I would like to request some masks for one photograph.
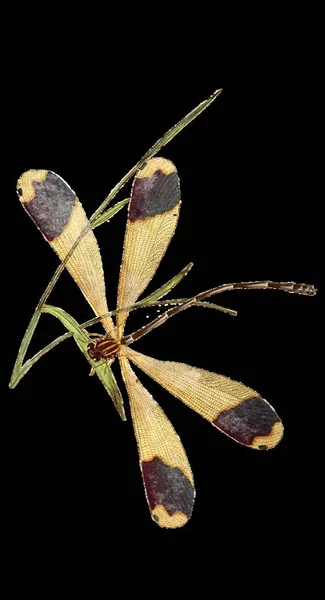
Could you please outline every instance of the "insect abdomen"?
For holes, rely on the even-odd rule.
[[[98,351],[98,355],[100,355],[103,359],[107,359],[117,354],[119,350],[120,346],[120,342],[104,336],[102,339],[98,340],[96,346],[96,350]]]

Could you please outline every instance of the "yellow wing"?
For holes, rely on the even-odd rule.
[[[101,257],[98,245],[94,234],[90,227],[86,214],[80,202],[73,191],[63,179],[51,171],[41,170],[29,170],[21,175],[17,184],[18,195],[23,206],[45,238],[62,261],[65,258],[75,242],[88,225],[89,230],[80,241],[67,263],[68,270],[97,316],[108,314],[104,277]],[[102,322],[106,330],[115,336],[113,320],[109,317],[103,317]]]
[[[179,437],[165,414],[136,376],[126,358],[122,356],[120,360],[122,373],[129,397],[132,417],[139,454],[141,470],[147,499],[152,518],[160,527],[175,528],[183,526],[189,519],[192,512],[195,496],[194,481],[190,465]]]
[[[238,442],[249,447],[263,450],[270,449],[277,445],[283,436],[283,425],[277,414],[267,401],[251,388],[224,376],[202,369],[175,362],[162,361],[146,356],[127,347],[123,347],[124,354],[148,375],[223,432]]]
[[[176,227],[180,208],[181,200],[179,180],[175,166],[169,161],[159,157],[148,160],[136,175],[131,193],[119,282],[117,309],[129,307],[134,304],[139,296],[146,288],[156,271],[167,249]],[[117,314],[118,337],[122,337],[128,313],[124,312]]]

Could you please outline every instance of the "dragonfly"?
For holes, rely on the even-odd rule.
[[[180,182],[175,165],[165,158],[155,157],[146,161],[135,176],[130,197],[119,280],[116,318],[114,322],[107,305],[103,267],[99,247],[84,210],[76,194],[64,180],[52,171],[28,170],[18,179],[17,190],[22,205],[62,262],[74,246],[74,251],[65,265],[96,315],[101,321],[106,333],[90,338],[87,349],[93,372],[103,361],[110,366],[114,359],[118,359],[128,396],[145,492],[152,519],[162,528],[177,528],[186,524],[191,517],[196,493],[192,470],[180,439],[165,413],[144,386],[132,368],[133,363],[169,392],[203,417],[219,430],[240,444],[253,449],[266,450],[274,448],[283,437],[283,423],[273,407],[255,390],[220,374],[178,362],[158,360],[132,349],[133,343],[179,313],[217,294],[238,289],[274,289],[292,293],[313,296],[316,292],[315,286],[290,282],[252,281],[222,285],[200,293],[167,310],[149,323],[131,334],[124,334],[129,313],[153,277],[168,247],[176,228],[181,206]]]

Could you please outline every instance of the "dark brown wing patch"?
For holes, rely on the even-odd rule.
[[[66,265],[67,269],[79,287],[97,316],[105,315],[108,311],[103,270],[100,252],[95,236],[82,206],[75,194],[67,183],[60,177],[51,171],[43,170],[29,170],[22,174],[17,183],[17,189],[21,203],[45,238],[57,254],[63,261],[79,238],[79,242]],[[106,330],[115,338],[114,324],[111,317],[103,317],[102,322]],[[82,238],[80,236],[85,233]]]
[[[238,442],[255,449],[270,449],[277,445],[283,436],[283,426],[281,420],[268,402],[259,396],[257,392],[239,382],[230,379],[224,376],[185,364],[154,359],[135,351],[130,347],[125,347],[125,354],[146,373],[171,393],[201,415],[219,429]]]
[[[118,309],[125,309],[134,304],[140,295],[144,291],[154,275],[165,253],[176,228],[180,209],[181,199],[180,185],[175,165],[170,161],[161,157],[156,157],[147,161],[143,168],[137,172],[132,189],[125,235],[118,290]],[[123,337],[124,327],[129,312],[125,311],[117,313],[117,328],[119,340]]]
[[[135,178],[132,193],[129,214],[129,219],[133,221],[161,214],[173,208],[180,201],[180,187],[178,175],[174,172],[167,175],[158,169],[152,176],[148,177]]]
[[[158,456],[149,461],[141,464],[144,482],[147,494],[148,502],[152,512],[157,505],[163,505],[170,516],[179,511],[186,515],[189,520],[192,512],[194,501],[194,487],[184,474],[179,468],[166,465]]]
[[[61,234],[63,230],[69,221],[73,208],[75,200],[75,194],[65,181],[53,172],[48,171],[44,180],[38,180],[36,178],[30,182],[34,190],[34,197],[28,201],[22,204],[44,236],[48,241],[52,241]],[[20,189],[18,181],[18,189]]]
[[[266,437],[270,434],[275,423],[281,422],[274,409],[261,397],[254,397],[244,401],[236,407],[221,412],[218,417],[213,423],[216,427],[240,443],[250,446],[253,442],[255,438],[261,436]],[[258,449],[267,449],[267,445],[261,444]]]
[[[129,396],[131,413],[139,454],[140,464],[147,500],[152,518],[160,527],[173,528],[181,527],[187,522],[191,515],[195,497],[194,479],[188,459],[179,437],[164,412],[141,383],[123,354],[124,350],[123,345],[119,357],[122,374]]]

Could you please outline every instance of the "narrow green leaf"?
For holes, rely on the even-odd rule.
[[[230,309],[221,305],[218,305],[210,302],[198,300],[198,301],[193,302],[189,308],[194,307],[208,308],[211,309],[228,314],[231,316],[237,316],[238,314],[237,310]],[[182,298],[174,300],[166,301],[162,301],[162,304],[167,304],[165,305],[172,304],[179,305],[184,304],[189,300],[186,298]]]
[[[60,320],[63,325],[71,332],[74,337],[86,352],[88,357],[87,349],[87,345],[89,342],[89,337],[84,329],[82,329],[76,320],[70,315],[65,311],[62,308],[47,304],[42,307],[42,312],[50,314]]]
[[[131,308],[131,310],[138,308],[145,308],[149,304],[167,294],[185,277],[192,267],[194,263],[190,263],[175,276],[157,290]],[[19,370],[15,373],[15,377],[10,382],[9,386],[12,390],[26,374],[35,363],[43,356],[53,348],[63,341],[69,338],[73,334],[65,334],[57,338],[37,353],[30,359],[27,360]],[[110,218],[118,211],[113,212],[119,204],[120,206],[119,211],[122,207],[121,204],[125,205],[129,199],[127,199],[119,203],[118,203],[98,218],[98,221],[106,215],[105,219]],[[83,328],[89,327],[88,322],[80,326]],[[110,311],[109,316],[115,315],[117,311]],[[101,224],[100,221],[92,226],[95,227]],[[99,319],[95,320],[93,324],[97,323]]]
[[[111,191],[107,197],[94,213],[90,219],[91,223],[97,218],[111,201],[124,186],[137,172],[146,160],[150,159],[158,153],[160,149],[166,145],[199,115],[219,96],[223,89],[218,89],[208,98],[197,106],[163,135],[146,153],[136,164],[120,181]]]
[[[144,306],[139,302],[127,308],[121,309],[123,311],[132,312],[139,309],[146,308],[150,308],[156,306],[163,306],[178,305],[185,304],[190,298],[180,298],[178,299],[172,299],[152,301]],[[222,312],[231,316],[237,316],[237,311],[227,308],[223,306],[204,301],[196,301],[198,302],[193,302],[189,308],[195,306],[207,308],[211,308],[217,311]],[[109,312],[104,315],[90,319],[79,326],[86,329],[100,322],[103,316],[111,316],[116,314],[121,311],[115,310]]]
[[[62,342],[73,336],[72,332],[67,332],[54,340],[35,354],[35,355],[26,361],[19,371],[15,379],[10,382],[10,388],[12,389],[17,386],[21,379],[25,376],[32,366],[38,362],[38,360]],[[151,300],[149,304],[143,305],[139,302],[128,309],[128,312],[143,308],[149,308],[155,306],[164,306],[181,304],[188,300],[183,298],[181,299],[176,299],[153,301]],[[233,316],[237,316],[237,311],[218,305],[208,302],[202,301],[198,301],[191,306],[203,307],[213,309]],[[100,322],[102,317],[95,317],[79,325],[83,329],[85,329]],[[111,316],[119,312],[115,310],[108,313],[103,316]],[[152,294],[153,295],[160,292],[164,286]],[[46,310],[41,311],[46,313]]]
[[[13,369],[11,377],[9,384],[9,388],[13,389],[19,382],[23,375],[21,375],[21,371],[23,364],[24,359],[26,355],[28,348],[41,315],[41,314],[36,308],[34,313],[26,330],[19,349]]]
[[[91,224],[93,230],[94,229],[99,226],[108,221],[124,207],[129,202],[129,198],[128,198],[116,203],[116,204],[105,212],[100,215],[95,219],[94,219]]]
[[[170,141],[179,133],[213,102],[223,89],[218,89],[207,99],[201,103],[168,131],[154,145],[116,185],[111,191],[107,197],[91,217],[90,222],[94,224],[94,227],[98,226],[114,215],[121,208],[124,201],[113,207],[114,213],[110,213],[111,216],[103,215],[104,220],[98,219],[105,208],[142,165],[147,160],[152,157],[165,145]],[[64,269],[69,259],[82,238],[88,232],[88,227],[86,227],[74,244],[65,258],[58,267],[48,284],[41,297],[36,307],[33,315],[22,339],[13,370],[9,387],[14,388],[28,369],[24,373],[24,360],[31,340],[33,336],[39,320],[42,309]],[[29,369],[32,365],[30,362]]]
[[[122,396],[110,367],[108,363],[104,361],[101,363],[94,363],[90,358],[87,351],[87,347],[90,339],[86,331],[78,323],[74,318],[61,308],[49,305],[43,305],[42,312],[50,314],[56,317],[72,334],[76,343],[92,367],[95,367],[95,372],[104,386],[112,400],[122,420],[126,420],[126,418]]]
[[[182,281],[182,280],[189,272],[193,266],[194,263],[190,263],[180,271],[180,272],[159,288],[142,300],[138,302],[134,306],[134,308],[138,308],[147,307],[155,301],[158,300],[167,294]]]
[[[33,356],[29,359],[25,361],[23,365],[17,373],[15,379],[13,376],[9,385],[10,389],[14,389],[20,381],[27,373],[38,361],[41,358],[51,350],[62,342],[72,337],[72,333],[68,332],[58,337],[46,346],[39,351]]]

